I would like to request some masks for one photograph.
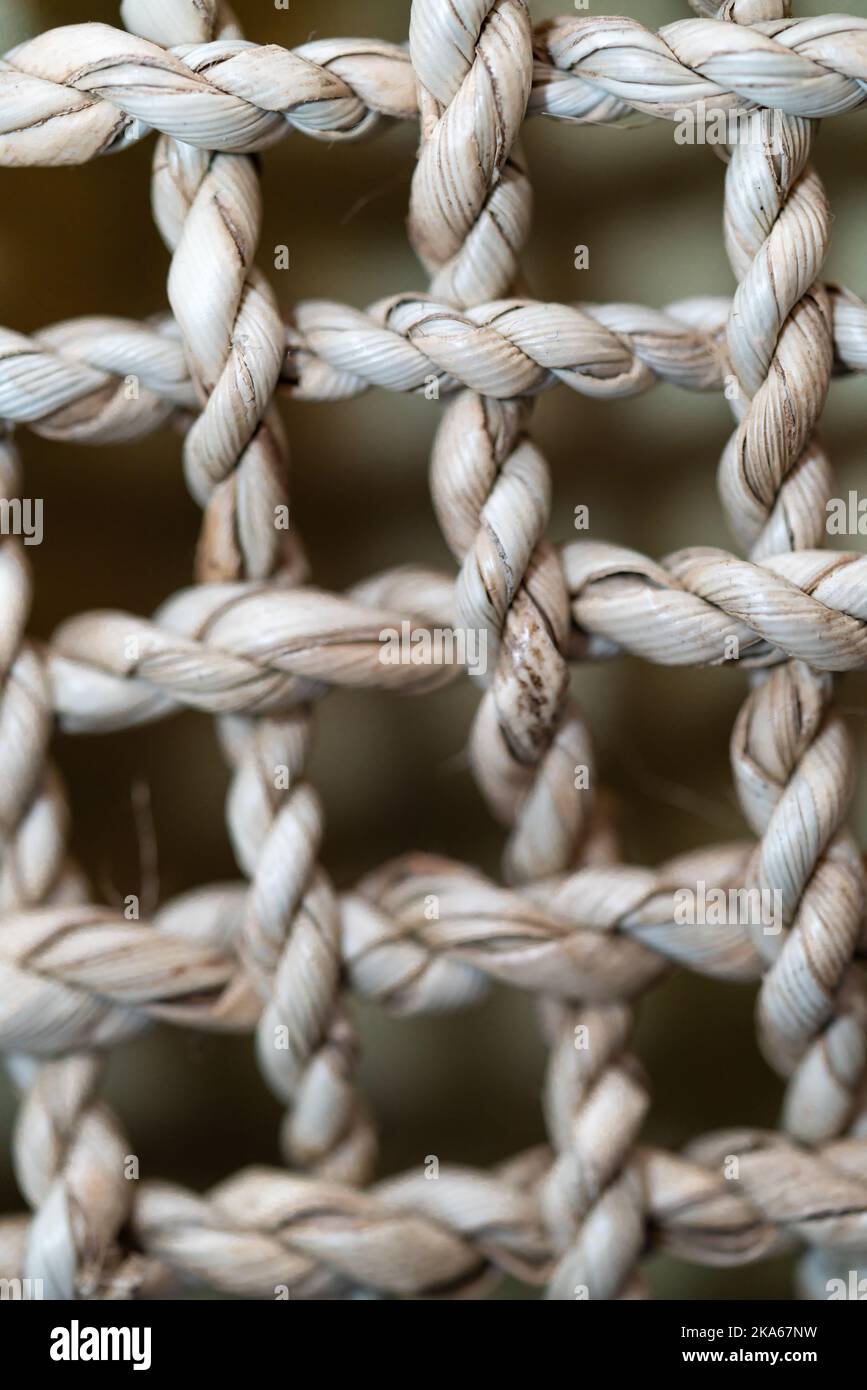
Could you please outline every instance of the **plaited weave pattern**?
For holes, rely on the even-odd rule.
[[[31,334],[0,328],[0,498],[21,498],[25,427],[53,441],[122,446],[170,422],[183,434],[183,473],[202,520],[190,583],[147,615],[104,608],[65,620],[45,645],[27,635],[33,578],[19,537],[0,536],[0,1043],[19,1106],[13,1145],[16,1180],[30,1215],[0,1218],[0,1277],[40,1279],[54,1299],[182,1298],[197,1289],[248,1298],[487,1297],[509,1275],[557,1300],[650,1298],[643,1261],[658,1250],[700,1265],[737,1265],[796,1252],[799,1295],[820,1298],[827,1276],[867,1261],[867,875],[847,818],[855,777],[852,741],[835,702],[834,673],[867,670],[867,555],[823,548],[834,475],[818,430],[832,378],[867,373],[867,303],[824,277],[832,214],[813,155],[817,122],[867,106],[867,20],[841,14],[799,20],[784,0],[691,0],[694,14],[653,33],[635,19],[577,15],[534,25],[526,0],[411,0],[408,43],[320,37],[292,49],[255,42],[221,0],[122,0],[117,27],[85,22],[47,31],[0,58],[0,165],[76,166],[154,137],[150,204],[168,259],[166,302],[148,321],[100,316],[69,319]],[[547,303],[533,297],[520,266],[532,225],[532,185],[520,138],[525,119],[618,125],[703,111],[750,113],[761,137],[726,147],[723,234],[735,291],[662,305]],[[495,982],[534,996],[548,1059],[541,1103],[548,1142],[486,1171],[457,1166],[378,1177],[376,1117],[361,1088],[354,999],[399,1016],[449,1013],[476,1004]],[[417,697],[470,678],[477,698],[467,742],[473,777],[504,841],[500,877],[414,846],[339,891],[321,861],[327,809],[310,780],[309,755],[319,704],[335,689]],[[224,818],[241,878],[171,897],[143,922],[105,906],[68,851],[70,808],[50,750],[54,727],[74,735],[131,729],[186,710],[213,717],[231,778]],[[734,414],[716,480],[732,543],[651,556],[599,537],[557,544],[548,536],[552,482],[534,433],[534,397],[561,387],[607,402],[638,395],[659,384],[727,396]],[[742,666],[745,692],[730,741],[731,780],[752,840],[691,850],[650,869],[625,862],[596,778],[592,732],[576,698],[582,664],[626,654],[663,666]],[[439,402],[429,478],[432,506],[454,568],[439,573],[412,557],[337,594],[317,587],[292,517],[289,449],[278,400],[332,403],[371,391],[417,393]],[[286,322],[257,256],[263,223],[261,168],[270,147],[291,133],[341,145],[373,137],[392,121],[416,122],[419,142],[406,222],[419,282],[366,305],[302,299]],[[204,1193],[123,1171],[133,1143],[99,1095],[107,1054],[158,1024],[248,1036],[281,1113],[281,1167],[249,1166]],[[758,1046],[786,1089],[777,1129],[718,1129],[671,1153],[643,1138],[654,1086],[631,1041],[639,997],[677,969],[755,986]],[[697,891],[767,895],[779,904],[779,923],[681,920],[679,900]],[[430,655],[441,631],[483,638],[485,666]],[[419,661],[384,661],[383,636],[395,630],[428,654]]]

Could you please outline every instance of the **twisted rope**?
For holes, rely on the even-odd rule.
[[[0,1044],[21,1099],[14,1139],[15,1176],[33,1217],[0,1219],[0,1276],[41,1278],[52,1298],[178,1297],[196,1285],[247,1298],[478,1297],[510,1275],[559,1299],[648,1297],[639,1262],[652,1249],[703,1264],[740,1264],[801,1249],[800,1288],[815,1297],[824,1277],[867,1251],[867,882],[860,852],[844,824],[853,784],[852,743],[833,705],[832,673],[867,667],[867,558],[821,551],[831,473],[816,430],[833,375],[867,371],[867,304],[821,281],[831,214],[810,157],[814,121],[867,103],[867,22],[842,15],[793,20],[783,0],[692,0],[700,16],[653,33],[629,18],[563,18],[533,28],[524,0],[413,0],[408,49],[374,40],[321,39],[291,50],[248,42],[222,0],[122,0],[127,33],[99,24],[67,25],[23,44],[0,60],[0,164],[77,164],[158,131],[152,188],[155,218],[171,256],[168,318],[70,320],[28,336],[0,330],[0,499],[7,508],[21,492],[10,425],[26,424],[51,439],[108,443],[141,437],[169,420],[183,431],[186,481],[204,512],[194,586],[172,596],[150,620],[108,610],[68,619],[44,648],[27,638],[31,582],[23,546],[3,531],[0,549]],[[541,304],[526,296],[518,265],[532,210],[519,136],[525,116],[628,125],[638,113],[675,121],[708,108],[759,112],[760,142],[731,145],[726,178],[724,235],[737,286],[733,301],[700,297],[666,306]],[[490,809],[508,830],[504,888],[468,864],[413,852],[380,867],[338,894],[320,863],[324,812],[307,776],[313,709],[333,686],[420,695],[458,677],[461,663],[432,639],[456,627],[482,635],[490,658],[470,739],[473,770]],[[345,991],[402,1016],[474,1005],[494,981],[537,994],[548,1060],[542,1107],[550,1143],[485,1172],[450,1166],[373,1182],[377,1135],[356,1080],[358,1050]],[[753,681],[731,737],[733,779],[755,842],[710,847],[648,869],[623,864],[603,806],[572,780],[593,767],[589,736],[568,691],[569,664],[626,652],[666,665],[743,664]],[[188,707],[213,715],[232,776],[225,817],[244,883],[208,885],[164,904],[146,924],[97,905],[66,848],[68,809],[48,751],[54,720],[73,734],[128,728]],[[732,396],[737,425],[719,465],[720,497],[743,557],[700,546],[655,561],[604,541],[549,542],[549,468],[528,435],[532,397],[556,385],[615,400],[660,382]],[[335,596],[312,587],[289,513],[288,451],[274,396],[329,401],[373,388],[447,396],[433,449],[430,486],[440,527],[459,567],[456,579],[415,565],[386,570]],[[263,216],[256,153],[294,129],[325,140],[362,138],[394,119],[419,119],[421,140],[407,227],[431,286],[358,308],[308,300],[286,325],[254,260]],[[127,1180],[130,1141],[97,1096],[109,1050],[160,1022],[255,1036],[261,1070],[286,1110],[280,1137],[287,1170],[248,1168],[201,1197],[164,1182]],[[642,994],[679,966],[719,979],[758,983],[759,1042],[787,1085],[781,1130],[706,1134],[675,1155],[641,1143],[650,1089],[629,1039]],[[677,900],[702,888],[730,897],[768,888],[780,896],[780,931],[737,919],[682,923]],[[417,652],[409,662],[384,660],[383,638],[396,631]]]
[[[277,577],[281,584],[298,578],[304,563],[294,531],[280,525],[282,511],[288,521],[288,451],[273,398],[280,367],[283,333],[274,294],[252,263],[262,215],[258,170],[249,155],[213,154],[162,136],[154,159],[154,216],[173,255],[168,294],[192,358],[204,407],[184,440],[186,472],[192,491],[206,507],[197,568],[201,580]],[[240,941],[249,972],[265,1002],[257,1032],[259,1062],[271,1088],[290,1108],[282,1128],[286,1159],[341,1178],[365,1178],[372,1166],[375,1146],[371,1124],[354,1088],[355,1045],[351,1024],[341,1004],[339,921],[334,893],[316,861],[324,827],[315,794],[302,782],[310,711],[300,707],[287,720],[237,721],[223,727],[223,745],[235,771],[227,816],[237,859],[252,881]],[[124,16],[131,29],[146,23],[150,35],[169,45],[180,39],[185,22],[201,28],[200,38],[234,39],[238,27],[216,1],[174,4],[162,15],[137,0],[126,0]],[[275,796],[279,768],[287,771],[282,795]]]
[[[636,305],[562,305],[510,300],[458,311],[416,295],[402,295],[362,311],[338,304],[302,300],[288,326],[278,387],[300,400],[333,401],[350,398],[374,387],[389,391],[449,394],[467,387],[499,400],[533,395],[561,384],[591,397],[618,399],[648,390],[660,380],[695,391],[721,390],[731,375],[721,341],[731,304],[725,299],[684,300],[659,311]],[[196,396],[174,323],[167,319],[149,322],[93,317],[67,321],[30,336],[0,331],[0,416],[15,424],[26,424],[45,437],[69,442],[106,443],[142,437],[170,419],[185,425],[196,405]],[[839,375],[867,372],[867,306],[850,291],[827,287],[834,325],[835,368]]]
[[[261,1168],[246,1170],[201,1198],[170,1184],[142,1184],[135,1211],[136,1232],[145,1249],[186,1281],[249,1297],[272,1298],[281,1285],[294,1297],[345,1297],[360,1288],[391,1296],[465,1297],[489,1286],[491,1273],[516,1273],[529,1284],[542,1281],[550,1269],[550,1250],[533,1190],[551,1166],[545,1152],[532,1152],[491,1175],[442,1167],[436,1184],[412,1172],[362,1193]],[[809,1153],[763,1132],[740,1131],[708,1136],[679,1157],[640,1148],[636,1173],[645,1187],[650,1231],[657,1247],[694,1262],[712,1265],[740,1264],[806,1245],[813,1249],[859,1249],[867,1238],[867,1186],[864,1181],[865,1140],[849,1140]],[[739,1179],[731,1182],[721,1175],[723,1153],[738,1161]]]
[[[154,129],[184,143],[210,150],[250,153],[264,149],[293,129],[327,140],[351,140],[373,133],[387,118],[410,119],[424,113],[407,50],[378,40],[319,40],[289,51],[276,45],[250,45],[230,30],[218,41],[202,42],[202,26],[184,13],[185,43],[170,50],[101,23],[71,25],[46,32],[8,52],[0,62],[0,162],[7,164],[75,164],[128,147]],[[834,14],[812,19],[782,19],[739,27],[712,18],[678,21],[654,33],[635,20],[610,16],[559,19],[541,24],[534,33],[534,61],[528,113],[580,123],[623,123],[634,112],[669,119],[702,103],[719,109],[767,107],[814,119],[854,110],[867,101],[867,19]],[[137,6],[130,24],[163,42],[164,28]],[[431,29],[431,47],[460,26],[449,19],[441,30]]]
[[[767,1057],[790,1080],[785,1110],[786,1128],[801,1141],[827,1140],[846,1128],[867,1070],[867,990],[859,973],[851,968],[867,893],[867,878],[845,820],[853,789],[851,743],[844,725],[830,710],[831,680],[789,662],[754,687],[735,731],[735,777],[747,817],[761,840],[755,862],[756,882],[780,895],[785,933],[760,938],[768,966],[758,1002],[759,1036]],[[735,402],[739,425],[720,462],[720,494],[733,530],[753,558],[822,544],[831,479],[829,462],[814,433],[834,367],[830,307],[818,279],[829,242],[830,214],[822,183],[809,163],[813,128],[801,115],[783,114],[774,124],[763,118],[761,144],[739,143],[732,148],[726,178],[726,246],[738,282],[729,322],[729,353],[744,395]],[[751,19],[786,24],[788,0],[763,0],[750,6]]]

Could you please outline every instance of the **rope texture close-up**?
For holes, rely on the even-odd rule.
[[[791,1297],[824,1298],[828,1277],[867,1265],[867,871],[850,819],[858,762],[839,683],[867,669],[867,555],[854,542],[826,550],[828,505],[838,491],[820,422],[831,391],[861,389],[867,368],[867,303],[826,269],[833,215],[821,174],[819,129],[867,106],[867,17],[796,17],[786,0],[691,0],[692,12],[658,30],[588,9],[535,23],[528,0],[411,0],[406,42],[316,35],[294,46],[256,41],[222,0],[121,0],[116,23],[70,23],[23,40],[0,57],[0,173],[37,165],[43,183],[146,158],[166,294],[145,319],[107,311],[0,332],[0,1043],[16,1110],[10,1149],[21,1209],[0,1218],[0,1278],[40,1280],[46,1299],[450,1298],[651,1299],[656,1256],[717,1268],[791,1257]],[[525,266],[534,216],[530,150],[550,130],[579,147],[588,129],[703,120],[711,110],[749,122],[715,150],[730,292],[649,304],[536,298]],[[20,527],[30,444],[101,446],[114,456],[170,429],[201,527],[185,581],[144,612],[128,611],[106,581],[104,606],[66,614],[45,641],[32,628],[35,565]],[[436,1016],[440,1029],[499,989],[528,999],[544,1053],[538,1143],[486,1168],[432,1159],[383,1177],[377,1108],[364,1074],[364,1015]],[[328,867],[328,798],[319,790],[312,745],[333,701],[439,698],[464,681],[471,693],[464,742],[469,782],[499,835],[499,870],[413,843],[345,881]],[[225,830],[238,872],[126,912],[74,855],[75,805],[56,766],[55,740],[87,742],[205,715],[226,773]],[[676,405],[723,398],[733,417],[708,465],[730,541],[646,553],[615,537],[549,535],[556,479],[539,417],[562,385],[598,409],[650,393]],[[745,831],[644,864],[628,856],[599,773],[601,743],[581,682],[621,660],[737,683],[728,788],[716,777],[711,795],[736,801]],[[428,490],[447,569],[411,551],[338,589],[318,583],[296,520],[286,418],[367,395],[423,397],[436,412]],[[299,296],[287,315],[270,281],[266,197],[285,197],[295,218],[311,193],[264,184],[273,147],[309,136],[362,166],[367,142],[396,127],[417,132],[404,231],[417,262],[416,289],[386,283],[375,302]],[[107,1068],[129,1043],[162,1029],[231,1036],[254,1052],[258,1081],[279,1108],[278,1165],[251,1145],[247,1166],[195,1191],[172,1171],[129,1171],[138,1140],[104,1098]],[[646,996],[686,974],[753,991],[756,1050],[779,1089],[780,1112],[664,1146],[648,1130],[658,1087],[636,1029]],[[649,505],[662,507],[663,479],[649,480]]]

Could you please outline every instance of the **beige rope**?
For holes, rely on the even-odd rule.
[[[381,633],[408,625],[407,636],[420,638],[430,629],[414,595],[414,611],[397,612],[308,588],[222,585],[181,591],[149,621],[118,612],[84,614],[61,625],[53,639],[49,667],[54,705],[66,729],[95,731],[124,727],[162,716],[183,705],[219,713],[265,713],[296,708],[333,686],[415,692],[432,689],[457,676],[459,668],[433,653],[414,663],[383,663]],[[769,557],[759,566],[710,547],[678,552],[658,565],[631,551],[599,542],[575,542],[563,550],[579,652],[606,657],[619,647],[661,664],[717,664],[730,659],[766,666],[788,655],[826,670],[863,669],[867,663],[867,558],[857,553],[805,551]],[[418,577],[447,623],[454,613],[454,589],[445,576],[426,571]],[[404,574],[396,570],[393,584],[403,590]]]
[[[93,1057],[72,1055],[43,1065],[23,1052],[6,1063],[23,1096],[16,1129],[15,1167],[22,1193],[35,1212],[20,1259],[23,1270],[37,1272],[50,1296],[68,1298],[97,1283],[120,1228],[129,1213],[132,1195],[117,1157],[127,1150],[115,1121],[94,1105],[94,1090],[102,1065]],[[0,661],[0,741],[5,749],[0,846],[0,901],[4,915],[50,903],[74,902],[84,896],[85,884],[66,854],[68,811],[60,779],[47,758],[52,722],[51,698],[42,657],[23,632],[30,610],[30,576],[24,548],[15,536],[4,535],[0,551],[0,580],[6,617]],[[4,1024],[13,1015],[13,1029],[27,1019],[34,1030],[32,1053],[43,1052],[51,1021],[37,1010],[35,981],[24,974],[33,958],[29,951],[17,969],[4,960],[2,989],[6,1002]],[[4,499],[11,501],[19,491],[19,465],[11,439],[0,437],[0,485]]]
[[[568,598],[559,559],[545,539],[550,487],[547,464],[526,435],[527,410],[468,392],[446,407],[435,441],[431,467],[432,498],[444,536],[461,567],[454,604],[462,626],[485,635],[487,657],[486,689],[470,736],[474,773],[495,816],[513,829],[506,855],[506,874],[521,880],[555,872],[573,861],[587,829],[590,799],[574,796],[574,766],[593,762],[581,715],[566,694],[565,646],[569,623]],[[416,250],[434,276],[432,288],[463,306],[508,291],[517,273],[517,257],[530,225],[531,191],[514,142],[526,109],[532,70],[530,20],[523,0],[498,0],[456,8],[444,0],[414,0],[409,47],[419,80],[423,140],[412,188],[408,230]]]
[[[756,882],[779,893],[785,933],[760,935],[768,967],[758,1002],[759,1034],[765,1054],[790,1081],[784,1115],[787,1130],[804,1143],[828,1139],[843,1131],[852,1116],[867,1067],[867,991],[860,973],[851,968],[867,894],[867,878],[845,820],[853,789],[851,744],[842,721],[830,711],[831,680],[798,664],[788,662],[755,686],[738,723],[734,741],[736,781],[747,817],[761,839],[755,862]],[[726,177],[726,239],[730,262],[739,280],[729,323],[729,348],[743,394],[735,403],[740,422],[720,465],[720,493],[733,530],[753,558],[821,544],[825,533],[825,504],[831,490],[830,465],[813,431],[824,404],[834,362],[830,307],[818,280],[829,241],[830,215],[822,183],[808,162],[814,127],[798,115],[763,120],[763,142],[733,145]],[[750,19],[786,22],[788,0],[752,0]]]
[[[731,304],[723,299],[685,300],[659,311],[636,305],[570,306],[511,299],[458,312],[419,295],[402,295],[363,311],[319,301],[300,302],[286,331],[286,347],[278,386],[297,399],[331,401],[352,397],[370,388],[424,393],[433,382],[442,396],[466,386],[498,399],[534,394],[563,383],[581,394],[614,399],[643,392],[661,380],[692,390],[721,390],[730,374],[721,340]],[[197,401],[175,325],[167,318],[150,323],[97,317],[67,321],[30,336],[0,330],[0,414],[12,423],[29,425],[45,437],[67,441],[108,443],[141,437],[171,418],[185,424]],[[849,291],[827,287],[833,318],[836,367],[839,374],[867,372],[867,306]]]
[[[521,1185],[529,1169],[534,1189],[551,1168],[544,1154],[532,1153],[519,1164],[489,1175],[442,1168],[435,1184],[413,1173],[377,1186],[367,1195],[262,1168],[244,1171],[202,1198],[167,1184],[143,1184],[136,1206],[137,1231],[144,1247],[186,1279],[245,1296],[272,1298],[281,1284],[295,1297],[340,1297],[359,1286],[383,1293],[422,1296],[467,1296],[492,1271],[516,1273],[531,1283],[546,1275],[547,1246],[540,1208]],[[812,1154],[787,1145],[776,1136],[747,1131],[710,1136],[681,1158],[650,1149],[638,1151],[636,1178],[645,1188],[651,1236],[658,1247],[700,1263],[729,1264],[780,1254],[793,1247],[859,1249],[867,1237],[867,1185],[863,1180],[864,1139]],[[738,1161],[740,1178],[729,1182],[721,1174],[723,1152]]]
[[[281,584],[300,577],[304,563],[294,530],[278,524],[281,509],[288,515],[288,451],[273,399],[283,347],[283,332],[273,292],[252,264],[262,216],[258,171],[249,155],[213,154],[162,136],[154,160],[153,202],[156,220],[173,255],[168,294],[194,361],[204,407],[185,439],[185,465],[192,492],[206,508],[197,567],[202,580],[277,578]],[[227,816],[238,861],[252,879],[240,944],[251,977],[266,1002],[256,1031],[260,1065],[273,1091],[292,1108],[283,1126],[286,1159],[339,1178],[366,1178],[376,1153],[372,1127],[352,1084],[356,1052],[351,1024],[340,1003],[340,927],[335,894],[316,862],[322,831],[321,813],[313,791],[302,782],[310,712],[301,707],[284,720],[237,721],[223,728],[223,743],[235,772]],[[130,28],[145,23],[149,34],[167,45],[182,39],[188,25],[200,31],[196,37],[233,39],[239,32],[231,16],[213,0],[203,6],[190,0],[156,11],[137,0],[126,0],[124,15]],[[284,795],[275,797],[275,769],[288,769]]]
[[[554,873],[607,848],[591,842],[593,756],[584,720],[568,693],[567,642],[570,606],[561,557],[545,538],[551,488],[547,465],[527,435],[528,406],[466,391],[447,405],[435,440],[431,472],[432,495],[440,526],[461,568],[454,602],[463,626],[484,634],[492,663],[470,741],[474,774],[494,814],[511,829],[504,864],[507,877],[522,882]],[[528,232],[532,197],[516,144],[532,81],[531,21],[523,0],[412,0],[409,51],[418,77],[422,143],[412,187],[408,232],[417,252],[433,275],[432,291],[464,307],[507,292],[518,274],[518,255]],[[549,1106],[549,1131],[561,1155],[548,1184],[555,1247],[561,1254],[548,1285],[550,1297],[565,1298],[585,1263],[600,1253],[613,1214],[636,1235],[626,1240],[596,1295],[610,1296],[629,1281],[641,1246],[642,1196],[625,1169],[648,1099],[640,1092],[615,1147],[604,1138],[606,1163],[586,1182],[580,1125],[597,1123],[594,1100],[609,1078],[600,1076],[611,1058],[606,1014],[586,1026],[595,1089],[592,1095],[578,1067],[551,1065],[556,1101]],[[547,1011],[546,1026],[554,1057],[569,1056],[575,1042],[571,1009],[558,1006]],[[589,784],[576,796],[575,768],[584,768]],[[438,315],[431,324],[438,341],[449,320]]]
[[[730,659],[761,666],[780,660],[781,652],[827,670],[862,669],[867,655],[865,639],[867,559],[859,553],[837,552],[833,556],[811,550],[766,556],[758,565],[719,550],[701,546],[677,552],[657,564],[632,551],[600,542],[575,542],[564,550],[575,621],[584,632],[599,640],[589,654],[609,655],[614,645],[662,664],[717,664]]]
[[[63,26],[24,43],[0,60],[0,161],[9,164],[74,164],[129,146],[153,128],[186,143],[208,149],[249,153],[264,149],[293,128],[319,138],[353,139],[374,131],[383,118],[415,118],[420,107],[409,57],[401,47],[374,40],[320,40],[289,51],[274,45],[246,45],[230,27],[221,41],[203,43],[201,23],[183,16],[184,43],[172,52],[101,23]],[[701,102],[717,107],[767,106],[805,117],[831,116],[856,108],[867,101],[867,19],[830,14],[819,19],[779,20],[737,29],[714,19],[677,21],[655,34],[634,20],[607,16],[553,20],[537,28],[529,112],[575,122],[622,122],[632,110],[666,118]],[[145,6],[125,6],[131,28],[163,42],[165,6],[161,5],[150,23]],[[423,40],[434,49],[447,31],[432,30]]]
[[[54,440],[109,443],[140,438],[170,420],[183,432],[186,481],[204,513],[194,585],[170,597],[150,619],[105,609],[66,620],[44,648],[27,638],[31,583],[24,547],[11,535],[0,546],[0,1047],[21,1098],[13,1142],[16,1178],[32,1216],[0,1219],[0,1277],[42,1278],[50,1298],[182,1297],[192,1286],[248,1297],[479,1297],[510,1275],[556,1299],[649,1297],[640,1260],[655,1249],[701,1264],[738,1264],[803,1249],[798,1288],[808,1297],[867,1252],[867,885],[861,853],[844,824],[853,781],[852,743],[832,703],[832,672],[867,668],[867,557],[821,550],[831,469],[815,433],[833,374],[867,372],[867,304],[821,280],[831,216],[810,157],[814,122],[867,104],[867,21],[843,15],[793,20],[781,0],[693,0],[698,15],[653,33],[632,19],[588,16],[532,24],[525,0],[413,0],[408,48],[371,40],[321,38],[292,50],[248,41],[221,0],[122,0],[124,31],[96,23],[66,26],[24,43],[0,61],[0,164],[77,164],[157,132],[152,191],[155,218],[170,254],[169,317],[72,319],[28,336],[0,329],[0,499],[20,495],[20,466],[8,427],[23,424]],[[672,120],[702,105],[762,112],[763,142],[730,146],[725,187],[725,241],[737,284],[734,299],[685,299],[665,307],[537,303],[519,280],[533,197],[519,142],[526,116],[629,125],[637,113]],[[338,894],[320,863],[324,810],[306,775],[315,705],[335,687],[421,695],[461,676],[461,661],[434,653],[433,630],[459,628],[484,636],[489,660],[469,741],[474,773],[490,809],[506,829],[505,888],[467,864],[411,850]],[[542,1106],[550,1143],[485,1172],[447,1165],[375,1182],[376,1124],[356,1086],[358,1052],[347,992],[398,1015],[450,1012],[477,1003],[493,981],[536,994],[548,1059]],[[651,869],[623,864],[603,804],[572,780],[593,761],[589,734],[569,693],[569,665],[624,652],[668,666],[742,663],[753,680],[730,743],[735,786],[755,842],[705,847]],[[99,905],[65,849],[69,813],[49,748],[54,719],[70,734],[124,729],[189,707],[214,717],[232,776],[225,818],[243,882],[204,886],[162,905],[145,924]],[[719,466],[720,494],[740,555],[697,546],[654,561],[613,543],[549,541],[550,470],[528,434],[533,396],[562,383],[582,394],[618,400],[662,382],[732,396],[737,425]],[[433,382],[444,400],[431,463],[432,500],[458,575],[409,564],[368,577],[341,596],[310,586],[297,531],[274,523],[289,508],[288,451],[274,396],[329,402],[374,389],[426,393]],[[357,140],[394,119],[420,121],[408,230],[431,285],[359,309],[328,301],[302,301],[285,324],[255,259],[263,212],[255,154],[295,129],[320,139]],[[161,1181],[127,1181],[128,1138],[97,1095],[110,1050],[161,1022],[254,1036],[263,1077],[286,1108],[280,1139],[287,1169],[246,1168],[202,1196]],[[651,1089],[631,1046],[632,1019],[645,992],[677,968],[757,985],[760,1046],[787,1083],[781,1130],[710,1133],[673,1155],[641,1142]],[[746,893],[757,887],[780,895],[780,929],[679,919],[682,892]],[[383,661],[383,635],[397,630],[424,654],[412,662]]]

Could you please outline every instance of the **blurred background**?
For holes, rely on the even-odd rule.
[[[579,128],[538,120],[527,123],[524,144],[536,196],[535,226],[523,264],[530,293],[543,300],[639,301],[656,307],[688,295],[733,291],[721,235],[724,166],[711,149],[675,145],[671,124],[651,121],[637,130]],[[503,840],[473,784],[464,750],[477,696],[468,682],[418,701],[364,694],[332,695],[320,708],[311,775],[327,806],[325,866],[340,888],[390,856],[417,848],[465,859],[496,875]],[[180,438],[168,428],[138,444],[103,448],[57,445],[21,431],[27,495],[45,498],[44,544],[29,550],[37,578],[33,633],[46,639],[61,620],[83,609],[108,606],[145,614],[189,580],[200,514],[183,486]],[[570,540],[575,505],[589,505],[592,534],[658,557],[686,545],[732,546],[715,492],[715,467],[732,424],[726,400],[660,387],[638,400],[596,403],[561,388],[538,398],[532,429],[554,475],[553,539]],[[421,1164],[428,1153],[450,1162],[488,1165],[544,1138],[539,1096],[544,1060],[531,998],[500,989],[473,1012],[436,1020],[395,1021],[355,1005],[364,1041],[363,1084],[379,1118],[383,1174]],[[665,670],[628,659],[574,670],[573,689],[587,713],[626,860],[651,866],[682,850],[744,835],[728,768],[728,736],[747,683],[737,670]],[[2,170],[0,324],[25,332],[86,312],[142,317],[164,309],[168,257],[149,215],[152,139],[129,151],[74,170]],[[337,406],[282,402],[293,454],[292,508],[318,584],[334,591],[387,566],[409,561],[454,568],[429,504],[427,474],[438,409],[422,399],[377,392]],[[425,277],[406,240],[405,219],[417,131],[407,122],[366,144],[330,146],[293,134],[263,156],[265,219],[260,258],[288,317],[299,298],[324,297],[362,306],[395,291],[425,288]],[[142,886],[133,788],[148,788],[159,857],[160,899],[212,880],[237,877],[221,813],[228,777],[208,718],[191,714],[117,736],[56,738],[56,753],[74,808],[73,850],[92,876],[95,897],[114,902]],[[276,1162],[279,1109],[258,1076],[250,1042],[161,1029],[113,1056],[106,1096],[127,1126],[144,1177],[165,1176],[202,1188],[250,1162]],[[672,1147],[709,1128],[776,1123],[782,1087],[758,1053],[753,1024],[755,990],[678,975],[653,992],[640,1007],[636,1041],[656,1097],[645,1137]],[[862,113],[824,124],[815,154],[836,218],[826,276],[867,297],[867,150]],[[247,37],[289,46],[339,33],[405,40],[410,4],[386,0],[295,0],[283,11],[267,0],[235,0]],[[787,1297],[790,1262],[711,1272],[655,1257],[648,1270],[657,1297]],[[823,427],[842,495],[865,486],[865,382],[834,383]],[[119,23],[115,0],[0,0],[0,52],[50,26],[88,20]],[[592,14],[630,12],[652,28],[687,16],[686,0],[590,0]],[[867,679],[862,673],[838,681],[863,765]],[[839,8],[867,16],[867,0],[798,0],[801,16]],[[21,1207],[5,1147],[0,1158],[0,1211]],[[867,785],[861,777],[852,816],[859,843],[867,841]],[[8,1137],[16,1104],[0,1072],[0,1130]],[[535,21],[568,11],[568,0],[532,0]],[[290,270],[273,270],[273,247],[289,246]],[[575,245],[590,246],[590,269],[574,269]],[[838,548],[866,548],[858,537],[831,541]],[[514,1284],[504,1297],[536,1296]]]

